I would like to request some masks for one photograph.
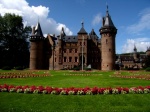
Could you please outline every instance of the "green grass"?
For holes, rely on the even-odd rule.
[[[9,112],[7,111],[16,112],[63,112],[100,112],[98,111],[107,112],[113,112],[117,111],[122,112],[148,112],[150,109],[149,105],[150,101],[149,102],[150,96],[149,94],[136,94],[116,95],[97,95],[91,96],[87,95],[83,96],[71,96],[57,95],[53,95],[33,94],[27,94],[7,93],[0,93],[1,99],[0,106],[0,110],[3,112]]]
[[[22,78],[4,79],[0,79],[0,84],[4,84],[21,85],[33,85],[37,86],[41,85],[44,86],[61,87],[87,87],[85,86],[94,87],[96,86],[101,87],[116,87],[120,86],[125,87],[142,86],[145,86],[150,85],[150,81],[147,80],[131,79],[114,78],[110,77],[114,72],[115,71],[107,72],[89,72],[91,73],[85,72],[78,72],[60,71],[50,71],[51,76],[47,77],[43,77],[27,78]],[[85,76],[79,75],[80,76],[69,75],[72,74],[92,74],[89,76]],[[40,71],[39,74],[44,72],[46,71]]]
[[[22,111],[29,112],[101,112],[117,112],[148,112],[150,109],[150,105],[149,107],[150,101],[150,94],[128,94],[122,95],[124,94],[116,95],[82,95],[84,96],[76,95],[67,95],[69,96],[64,95],[60,95],[40,94],[34,94],[12,93],[0,92],[0,112],[24,112]],[[120,86],[125,87],[142,86],[146,86],[150,85],[150,81],[146,80],[136,79],[131,79],[113,78],[109,76],[115,73],[113,72],[115,71],[105,72],[100,71],[90,72],[81,72],[59,71],[49,71],[51,75],[51,76],[47,77],[25,78],[4,79],[0,79],[0,84],[4,84],[23,85],[34,85],[38,86],[40,85],[44,86],[61,87],[87,87],[85,86],[94,87],[96,86],[101,87],[116,87]],[[126,75],[132,75],[132,73],[124,72],[121,74]],[[45,71],[36,72],[38,71],[35,72],[42,75]],[[90,74],[90,76],[83,76],[80,74]],[[79,74],[79,76],[74,76],[75,74]],[[24,71],[17,71],[19,72],[26,72]],[[5,71],[0,71],[0,72],[4,72]],[[11,72],[12,71],[7,71],[7,72]],[[144,72],[141,73],[145,74]]]

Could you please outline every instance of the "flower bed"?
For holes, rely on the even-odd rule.
[[[104,88],[95,87],[91,88],[90,87],[80,88],[74,88],[76,87],[65,88],[49,87],[50,86],[45,87],[41,86],[27,86],[29,85],[25,86],[18,86],[3,84],[4,85],[0,85],[0,92],[9,92],[24,93],[33,94],[31,93],[38,94],[46,94],[63,95],[96,95],[100,94],[104,95],[109,94],[146,94],[150,93],[150,86],[142,87],[143,86],[135,87],[128,88],[126,87],[122,87],[110,88],[112,87]]]
[[[150,80],[150,74],[138,74],[126,75],[122,75],[121,72],[116,72],[112,75],[111,76],[111,77],[124,78],[133,78],[131,79],[135,78],[133,79],[139,79]]]
[[[4,73],[0,75],[0,79],[14,78],[22,78],[35,77],[46,77],[51,75],[47,73],[41,74],[35,74],[30,72],[28,73],[5,73],[7,74]]]
[[[84,74],[80,73],[82,74],[63,74],[66,76],[99,76],[103,74],[90,74],[86,73],[88,74]]]

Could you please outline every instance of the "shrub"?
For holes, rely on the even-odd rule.
[[[5,66],[1,69],[4,70],[11,70],[11,67],[7,66]]]
[[[148,67],[144,70],[149,71],[150,71],[150,67]]]
[[[14,68],[16,69],[14,70],[23,70],[23,67],[19,66]]]
[[[91,68],[83,68],[87,71],[91,71]]]

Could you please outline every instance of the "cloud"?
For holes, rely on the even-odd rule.
[[[140,18],[138,22],[134,24],[129,26],[128,28],[127,26],[127,30],[129,33],[140,34],[138,33],[144,30],[150,30],[150,8],[146,8],[148,9],[145,9],[139,13]]]
[[[122,48],[123,48],[122,53],[128,53],[133,52],[134,46],[135,45],[137,49],[137,51],[141,52],[140,51],[146,52],[145,51],[148,49],[146,48],[150,46],[150,38],[137,38],[135,39],[127,39],[126,43],[124,44]]]
[[[102,19],[102,17],[100,13],[96,14],[98,15],[95,15],[92,21],[92,25],[94,26],[99,24]]]
[[[35,26],[37,23],[39,18],[39,21],[41,25],[43,33],[46,34],[50,33],[51,34],[56,34],[56,35],[60,34],[60,29],[61,31],[62,27],[64,27],[65,33],[68,35],[72,35],[73,33],[65,24],[57,22],[52,18],[50,18],[48,17],[49,13],[50,12],[49,7],[41,6],[43,5],[37,6],[29,6],[29,3],[25,0],[0,0],[0,13],[2,16],[6,13],[12,13],[22,16],[24,21],[23,23],[26,25]]]

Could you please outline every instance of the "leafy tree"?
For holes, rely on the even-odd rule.
[[[29,26],[24,27],[23,22],[23,20],[21,16],[13,14],[7,13],[3,16],[0,16],[0,67],[7,66],[13,67],[20,66],[28,66],[29,60],[29,52],[28,48],[29,44],[28,39],[31,32],[31,27]]]
[[[147,56],[146,61],[145,59],[145,64],[144,68],[146,68],[150,67],[150,56]]]

